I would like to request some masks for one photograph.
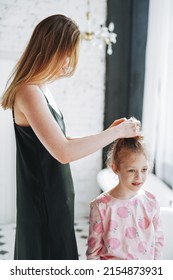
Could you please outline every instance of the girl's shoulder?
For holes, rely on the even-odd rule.
[[[152,193],[146,189],[144,189],[144,194],[145,200],[147,203],[147,205],[152,205],[156,207],[156,208],[160,207],[160,204],[156,196]]]
[[[149,191],[145,189],[144,190],[144,199],[142,199],[144,208],[148,209],[147,210],[147,211],[151,212],[155,209],[157,211],[159,211],[160,207],[160,204],[157,198],[154,194]]]
[[[152,193],[146,189],[143,189],[143,193],[145,197],[151,200],[156,201],[156,196]]]
[[[111,196],[107,193],[109,192],[104,192],[102,193],[97,197],[93,200],[91,201],[91,205],[93,205],[96,204],[94,205],[106,204],[110,202],[111,200]]]

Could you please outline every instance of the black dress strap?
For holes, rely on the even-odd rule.
[[[44,93],[43,89],[40,87],[39,88],[43,94],[48,104],[49,104],[49,103],[48,99]]]
[[[54,113],[52,114],[56,113],[59,117],[63,119],[63,117],[62,113],[58,108],[58,111],[53,108],[49,101],[42,88],[40,86],[39,88],[43,94],[43,95],[45,98],[50,109],[51,106],[51,112],[53,110]]]
[[[13,100],[12,107],[12,111],[13,123],[15,123],[14,108],[14,102]]]

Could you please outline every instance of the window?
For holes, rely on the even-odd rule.
[[[145,79],[144,94],[143,117],[143,128],[150,150],[151,155],[155,165],[155,173],[173,189],[173,122],[172,118],[173,108],[173,80],[172,76],[173,70],[173,32],[172,34],[173,26],[173,2],[170,0],[150,0],[149,11],[148,36],[146,54],[146,66]]]

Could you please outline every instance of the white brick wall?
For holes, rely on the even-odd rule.
[[[102,130],[103,126],[104,95],[105,59],[105,48],[99,49],[90,42],[83,41],[81,47],[78,67],[76,72],[73,77],[54,82],[49,85],[60,109],[63,113],[66,124],[67,134],[72,136],[79,135],[86,135],[96,133]],[[26,1],[20,0],[0,0],[0,62],[5,60],[7,64],[12,61],[16,62],[23,50],[36,24],[44,18],[52,14],[61,13],[66,15],[74,19],[83,31],[86,27],[86,21],[85,16],[87,5],[87,0],[30,0]],[[76,215],[87,214],[89,209],[89,203],[99,192],[96,182],[96,175],[101,167],[101,150],[94,154],[71,164],[76,194]],[[92,14],[93,31],[97,31],[99,24],[104,24],[106,17],[106,0],[92,0],[90,5]],[[3,67],[4,75],[6,78],[10,72],[7,66],[7,71]],[[4,86],[6,80],[0,80],[0,90],[2,93],[2,85]],[[3,118],[3,114],[1,114],[1,122]]]

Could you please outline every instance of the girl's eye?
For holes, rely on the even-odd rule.
[[[146,168],[145,168],[141,171],[146,172],[149,170]]]
[[[136,171],[132,169],[131,168],[128,172],[132,173]]]

